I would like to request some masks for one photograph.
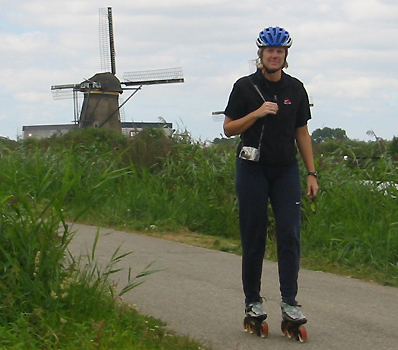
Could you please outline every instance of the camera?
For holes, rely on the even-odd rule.
[[[239,158],[252,161],[257,162],[259,161],[260,153],[258,149],[253,147],[245,146],[243,146],[239,154]]]

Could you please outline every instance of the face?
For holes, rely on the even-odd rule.
[[[284,67],[286,55],[286,48],[282,47],[268,47],[262,50],[262,55],[261,60],[263,65],[267,70],[276,72]]]

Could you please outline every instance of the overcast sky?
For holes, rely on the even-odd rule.
[[[249,1],[235,0],[78,0],[0,0],[1,9],[0,14],[0,135],[15,139],[24,125],[67,124],[73,120],[73,100],[53,100],[50,87],[57,84],[78,83],[101,71],[99,47],[99,8],[112,7],[115,39],[117,76],[122,80],[124,72],[179,67],[183,68],[185,83],[144,87],[124,106],[125,121],[157,122],[161,117],[178,129],[187,129],[195,139],[212,140],[222,134],[222,122],[213,120],[212,112],[224,110],[233,84],[239,77],[251,73],[250,60],[257,58],[255,40],[262,29],[269,26],[281,26],[289,31],[293,39],[293,45],[289,52],[287,73],[300,79],[304,84],[314,104],[309,128],[310,132],[322,127],[343,128],[351,139],[370,140],[367,131],[372,130],[378,136],[389,140],[398,135],[397,111],[398,107],[398,0],[289,0],[281,1],[253,0]]]

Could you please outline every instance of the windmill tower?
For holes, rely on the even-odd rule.
[[[112,7],[100,9],[100,56],[102,73],[98,73],[78,84],[55,85],[51,87],[55,99],[65,98],[72,91],[74,103],[74,122],[81,128],[93,127],[114,129],[121,132],[120,109],[126,103],[145,85],[177,83],[184,83],[182,68],[174,68],[125,73],[124,76],[125,81],[121,82],[116,75],[115,45],[114,43]],[[133,90],[128,98],[119,106],[119,95],[126,90]],[[83,94],[83,104],[79,114],[79,95]]]

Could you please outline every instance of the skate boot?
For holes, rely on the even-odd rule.
[[[283,302],[281,304],[282,318],[281,329],[283,334],[289,338],[292,338],[298,341],[302,342],[306,342],[307,338],[307,331],[303,325],[308,321],[301,311],[301,305],[295,304],[291,305]]]
[[[245,312],[246,316],[244,320],[244,330],[252,334],[256,334],[258,336],[265,338],[268,336],[268,325],[265,321],[267,314],[264,310],[262,306],[262,301],[255,301],[257,302],[252,302],[246,305]]]

